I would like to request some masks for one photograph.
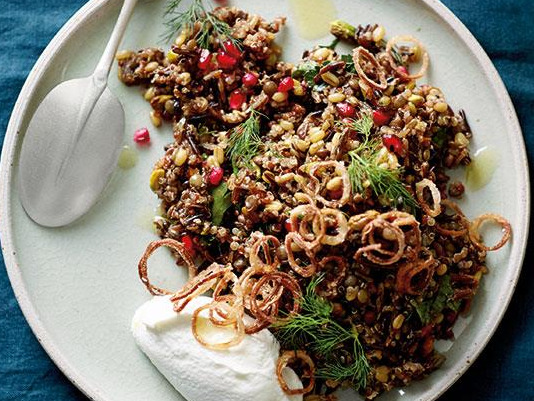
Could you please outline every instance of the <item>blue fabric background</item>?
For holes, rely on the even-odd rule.
[[[507,313],[497,332],[483,353],[468,371],[440,400],[471,400],[475,401],[502,400],[534,400],[534,271],[532,267],[534,252],[530,250],[524,265],[519,284]],[[444,0],[445,4],[464,22],[486,50],[498,69],[511,95],[523,129],[531,164],[534,156],[534,1],[528,0]],[[40,346],[23,317],[14,296],[0,254],[0,400],[36,401],[41,400],[88,400],[59,371]],[[1,0],[0,8],[0,143],[2,143],[10,114],[20,90],[32,66],[53,36],[75,11],[84,4],[86,0]]]

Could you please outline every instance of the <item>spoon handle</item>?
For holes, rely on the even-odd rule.
[[[118,18],[112,33],[104,51],[93,74],[95,81],[102,85],[106,83],[116,52],[124,33],[137,1],[138,0],[125,0],[122,7]]]

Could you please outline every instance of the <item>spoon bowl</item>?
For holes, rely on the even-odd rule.
[[[58,85],[49,92],[36,111],[27,129],[22,147],[20,161],[20,196],[23,206],[30,217],[37,223],[44,226],[55,227],[66,225],[84,215],[98,199],[108,182],[116,166],[124,136],[124,111],[118,100],[105,85],[98,97],[98,85],[92,77],[69,80]],[[85,108],[92,108],[86,117],[82,116]]]

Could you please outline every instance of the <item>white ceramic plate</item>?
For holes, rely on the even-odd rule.
[[[64,373],[92,399],[110,401],[176,400],[181,398],[152,366],[136,347],[129,332],[130,319],[135,309],[149,297],[137,276],[137,262],[147,243],[155,238],[150,229],[150,220],[157,203],[147,184],[152,165],[162,153],[162,146],[171,141],[170,128],[152,129],[152,147],[141,151],[138,164],[131,170],[117,170],[102,199],[86,217],[71,226],[59,229],[47,229],[37,226],[26,216],[19,203],[17,189],[17,160],[23,135],[32,114],[41,99],[57,83],[66,79],[88,75],[96,64],[118,13],[119,1],[93,0],[81,9],[63,28],[46,49],[29,76],[14,109],[6,136],[1,163],[1,233],[6,264],[14,290],[24,313],[40,342]],[[468,190],[462,205],[468,216],[473,217],[485,211],[500,213],[510,220],[514,231],[511,243],[487,258],[491,271],[484,281],[470,314],[457,329],[458,338],[446,353],[447,361],[439,372],[401,391],[405,400],[434,400],[462,374],[481,351],[498,325],[512,294],[521,266],[526,244],[529,216],[529,184],[526,158],[522,135],[509,97],[491,62],[467,29],[440,3],[434,0],[333,0],[339,16],[354,23],[379,22],[386,27],[389,36],[402,33],[415,34],[425,43],[431,56],[431,69],[425,80],[442,88],[453,108],[465,108],[474,133],[473,150],[487,146],[497,153],[498,166],[489,184],[478,192]],[[141,0],[130,24],[122,48],[135,49],[156,44],[161,28],[162,1]],[[239,0],[236,4],[270,18],[280,15],[289,15],[288,28],[280,35],[286,48],[286,59],[297,60],[302,51],[312,43],[299,38],[286,0],[251,1]],[[125,143],[130,142],[133,131],[138,127],[149,126],[149,105],[142,99],[138,88],[125,88],[112,74],[110,81],[111,88],[123,102],[127,118]],[[160,278],[177,287],[184,278],[179,271],[172,271],[170,262],[160,273]],[[400,393],[396,389],[381,400],[397,399]],[[159,261],[165,261],[163,252]]]

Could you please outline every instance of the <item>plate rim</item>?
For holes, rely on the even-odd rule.
[[[0,196],[2,200],[0,208],[0,235],[3,255],[9,279],[15,296],[25,318],[38,341],[62,373],[89,399],[97,401],[106,401],[104,393],[98,388],[85,381],[83,375],[71,364],[48,334],[28,295],[22,275],[19,269],[13,239],[11,212],[11,195],[13,166],[20,133],[19,129],[29,101],[34,94],[36,86],[53,57],[64,44],[83,24],[112,0],[91,0],[79,9],[61,28],[45,48],[28,75],[18,97],[9,120],[3,145],[0,163]],[[464,362],[457,371],[451,373],[441,388],[428,401],[435,400],[449,389],[465,372],[485,348],[499,326],[513,296],[523,265],[527,245],[530,216],[530,186],[528,161],[524,139],[514,106],[507,90],[491,59],[473,35],[454,13],[438,0],[417,0],[437,14],[443,22],[457,34],[474,56],[483,72],[488,78],[497,97],[500,108],[507,118],[506,124],[512,136],[513,147],[519,152],[520,182],[527,183],[520,194],[520,204],[526,223],[514,237],[521,239],[519,246],[520,252],[516,261],[517,268],[510,282],[497,317],[484,333],[479,342],[469,345],[461,358]]]

